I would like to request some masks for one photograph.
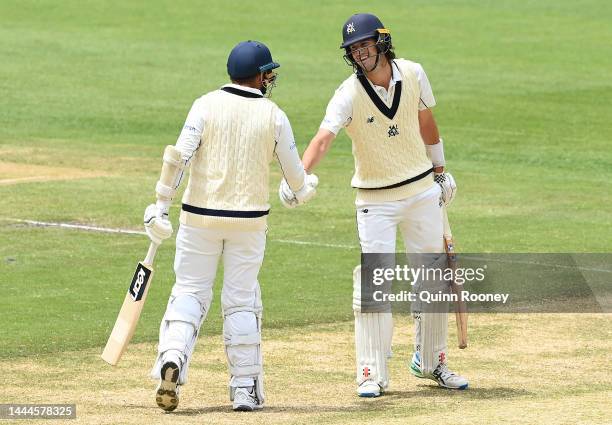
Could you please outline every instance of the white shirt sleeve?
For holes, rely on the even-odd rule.
[[[176,143],[177,150],[181,151],[183,160],[189,162],[200,145],[206,119],[206,110],[204,98],[197,98],[194,102],[188,114],[187,118]]]
[[[419,110],[429,109],[436,105],[431,86],[427,76],[421,64],[415,63],[415,70],[419,84],[420,88],[420,95]]]
[[[303,187],[305,180],[305,173],[303,165],[300,159],[298,150],[295,141],[291,126],[287,116],[282,110],[278,109],[276,118],[275,141],[276,143],[274,152],[278,160],[282,172],[290,188],[295,192],[299,190]]]
[[[347,88],[342,84],[336,91],[329,103],[327,107],[325,116],[320,126],[320,128],[326,129],[337,135],[341,129],[349,124],[352,118],[352,99],[349,94]]]

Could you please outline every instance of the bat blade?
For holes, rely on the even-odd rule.
[[[464,286],[457,284],[453,278],[451,281],[451,287],[453,292],[457,297],[457,301],[455,304],[455,315],[457,328],[458,346],[461,350],[467,348],[468,343],[467,336],[467,330],[468,316],[466,303],[462,300],[461,295]],[[454,243],[446,210],[446,208],[443,208],[444,232],[443,234],[445,249],[448,261],[448,265],[452,270],[456,269],[457,265],[456,253],[454,247]]]
[[[155,251],[157,246],[151,244],[148,255],[144,262],[139,262],[125,297],[114,326],[101,356],[104,361],[114,366],[118,363],[126,349],[135,331],[148,293],[149,287],[153,277],[154,270],[151,265]]]

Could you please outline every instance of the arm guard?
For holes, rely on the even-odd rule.
[[[181,151],[177,150],[175,146],[171,145],[167,145],[164,151],[162,168],[160,178],[156,185],[156,193],[158,201],[171,202],[175,197],[177,189],[181,183],[185,167],[188,161],[182,160]]]

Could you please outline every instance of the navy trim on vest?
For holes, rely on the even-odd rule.
[[[182,203],[182,208],[184,211],[199,215],[222,217],[245,218],[257,218],[262,217],[269,214],[269,210],[261,211],[246,211],[224,210],[220,210],[204,208],[197,207],[187,204]]]
[[[363,74],[356,76],[372,101],[380,112],[390,119],[393,119],[398,109],[400,101],[402,89],[402,81],[396,81],[395,86],[394,97],[391,108],[388,108],[384,102],[380,98],[366,78]]]
[[[221,90],[222,90],[229,93],[248,98],[261,98],[264,96],[259,94],[244,90],[241,90],[234,87],[222,87]]]
[[[422,179],[429,175],[432,171],[433,173],[433,168],[430,169],[416,176],[410,178],[406,180],[388,186],[373,188],[362,188],[354,186],[353,187],[358,189],[365,190],[376,190],[391,189],[399,187]]]

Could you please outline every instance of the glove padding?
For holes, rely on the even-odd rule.
[[[168,214],[162,209],[155,204],[151,204],[146,209],[144,215],[144,224],[146,233],[152,242],[159,245],[163,241],[171,236],[173,232],[173,228],[171,223],[168,219]]]
[[[434,173],[434,181],[440,186],[441,190],[441,199],[445,206],[449,206],[453,200],[455,196],[457,191],[457,187],[454,179],[450,173],[443,172],[445,173]]]
[[[313,174],[306,174],[305,179],[305,183],[299,191],[295,192],[292,191],[285,179],[282,180],[279,189],[279,197],[283,206],[290,209],[306,203],[316,195],[316,188],[318,185],[318,177]]]

